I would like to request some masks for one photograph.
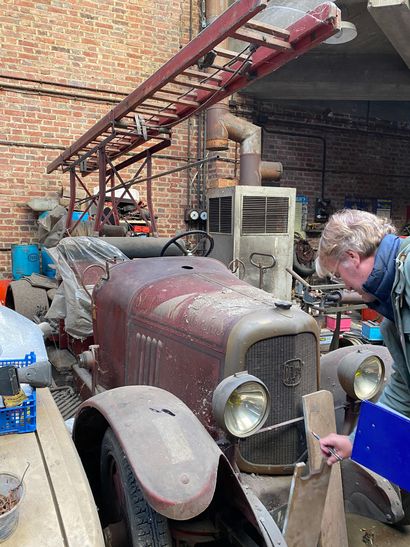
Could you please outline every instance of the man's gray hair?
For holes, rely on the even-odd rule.
[[[319,276],[324,277],[329,274],[326,265],[328,259],[338,260],[342,254],[350,250],[354,251],[364,257],[368,257],[374,254],[384,236],[390,233],[396,233],[395,227],[390,223],[388,219],[382,218],[368,212],[354,209],[344,209],[337,212],[331,216],[323,231],[320,239],[316,264],[316,269]]]

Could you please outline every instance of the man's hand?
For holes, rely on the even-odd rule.
[[[327,436],[322,438],[320,441],[320,447],[323,455],[327,460],[327,465],[332,465],[338,461],[336,457],[329,452],[328,447],[333,448],[342,459],[350,458],[352,451],[352,444],[349,437],[332,433]]]

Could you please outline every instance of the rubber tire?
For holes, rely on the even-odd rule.
[[[314,274],[316,270],[314,261],[309,265],[305,265],[299,262],[298,258],[296,254],[296,251],[294,251],[293,258],[293,270],[299,275],[304,278],[310,276]]]
[[[136,479],[125,454],[118,442],[111,428],[108,428],[104,436],[101,449],[100,465],[102,500],[101,512],[104,519],[110,518],[114,511],[118,511],[118,506],[114,506],[116,498],[113,489],[110,470],[112,463],[116,465],[124,494],[126,510],[125,518],[127,522],[128,534],[132,547],[173,547],[167,518],[156,512],[146,501],[140,486]]]

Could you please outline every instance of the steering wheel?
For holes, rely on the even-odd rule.
[[[197,254],[205,257],[209,255],[213,249],[214,245],[214,239],[207,232],[200,230],[190,230],[182,233],[172,238],[165,244],[160,253],[160,257],[164,256],[166,251],[172,244],[176,245],[185,256],[191,256]],[[193,248],[185,248],[185,246],[178,244],[178,240],[192,235],[198,235],[199,237],[197,242]],[[209,248],[205,249],[201,247],[201,243],[208,240],[209,244]]]

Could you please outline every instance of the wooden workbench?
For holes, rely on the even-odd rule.
[[[37,431],[32,433],[7,435],[0,436],[0,472],[9,472],[21,477],[29,461],[30,467],[24,480],[25,488],[25,495],[21,503],[18,528],[11,537],[2,544],[6,547],[104,547],[104,542],[97,512],[89,485],[76,450],[62,418],[48,389],[37,389]]]

